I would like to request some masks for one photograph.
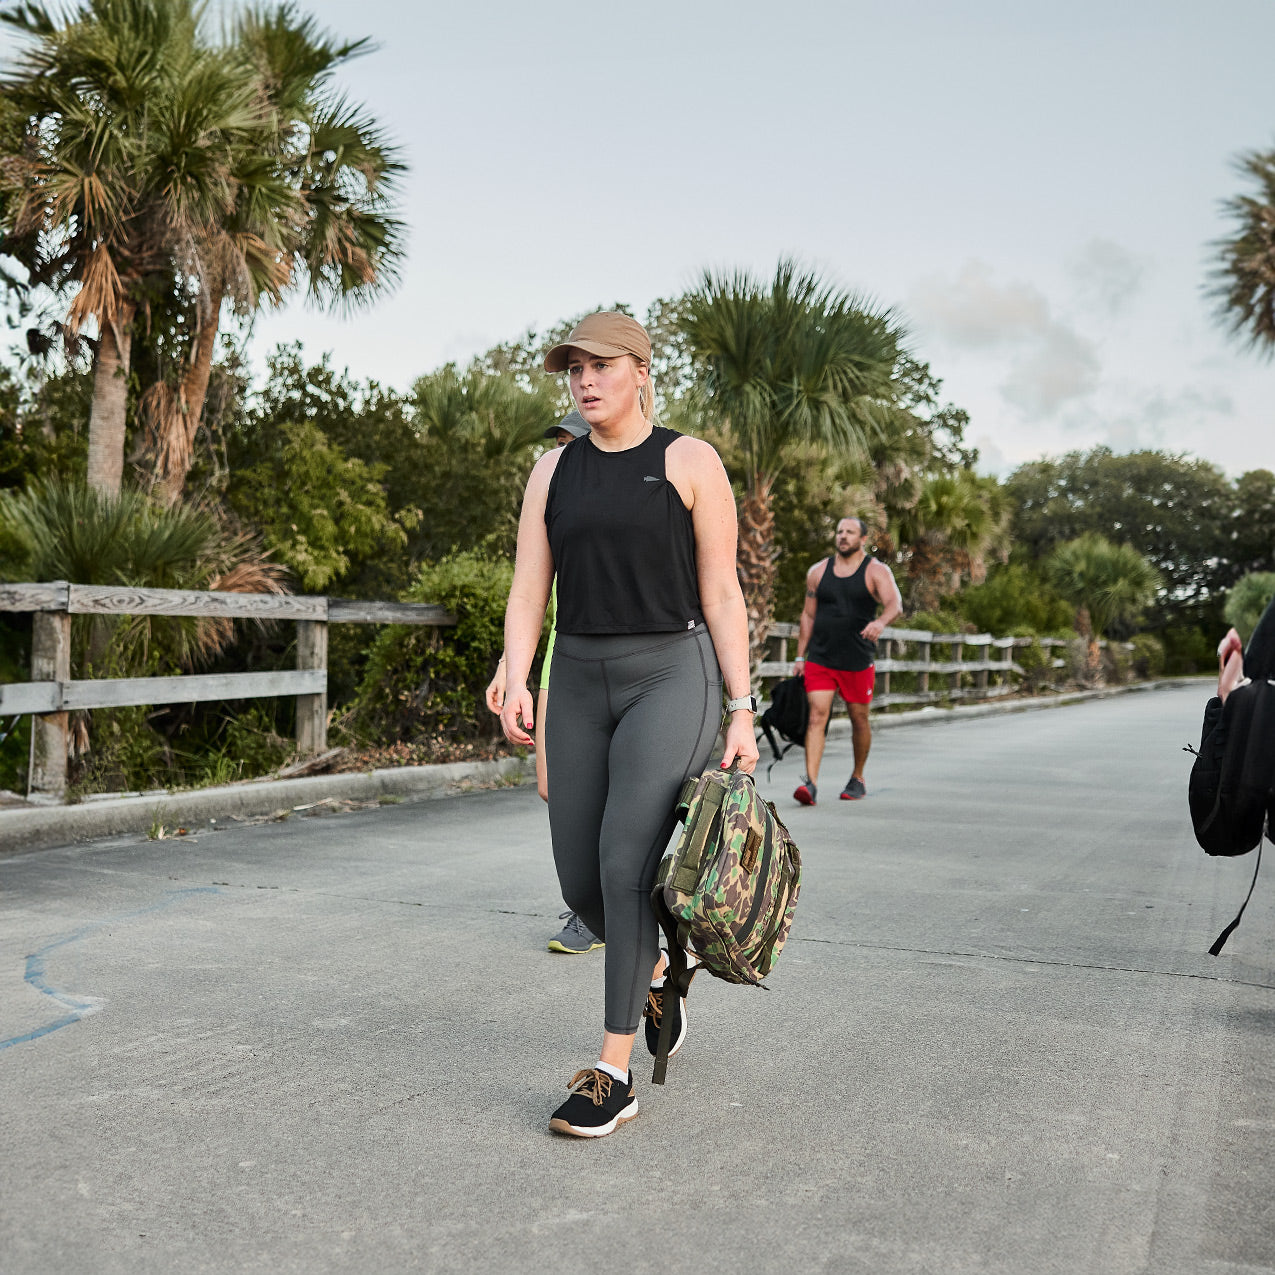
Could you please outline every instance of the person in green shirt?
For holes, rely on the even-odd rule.
[[[544,737],[550,671],[555,640],[556,588],[555,583],[550,602],[550,634],[542,666],[536,706],[535,755],[537,790],[542,800],[548,801],[547,767],[545,758]],[[563,929],[547,942],[550,951],[568,954],[582,954],[604,946],[603,940],[592,934],[575,912],[568,910],[559,916],[565,923]],[[578,411],[572,411],[562,421],[546,430],[544,436],[555,440],[557,447],[589,434],[589,426]],[[505,659],[502,653],[494,676],[485,693],[485,700],[489,710],[498,715],[503,707],[505,695]]]

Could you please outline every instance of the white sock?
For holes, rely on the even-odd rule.
[[[617,1068],[617,1067],[600,1060],[597,1064],[597,1069],[601,1071],[622,1083],[627,1082],[628,1078],[628,1073]]]

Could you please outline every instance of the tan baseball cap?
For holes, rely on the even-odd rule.
[[[651,359],[651,342],[645,329],[634,319],[620,312],[606,311],[590,315],[577,324],[565,341],[551,348],[544,358],[545,371],[560,372],[566,370],[568,363],[568,353],[571,348],[578,348],[603,357],[616,358],[626,354],[632,355],[642,362],[649,364]]]

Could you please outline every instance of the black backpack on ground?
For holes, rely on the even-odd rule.
[[[800,676],[792,676],[779,681],[773,689],[770,704],[759,718],[759,725],[775,757],[767,769],[767,775],[794,745],[804,744],[808,721],[808,703],[804,681]],[[777,736],[787,742],[781,749]]]
[[[1240,856],[1256,848],[1258,853],[1252,884],[1238,914],[1208,950],[1216,956],[1239,923],[1253,891],[1260,867],[1262,838],[1275,832],[1275,680],[1275,601],[1271,599],[1243,654],[1245,681],[1229,694],[1224,705],[1215,695],[1206,706],[1201,741],[1189,782],[1189,804],[1195,836],[1202,849],[1211,856]]]

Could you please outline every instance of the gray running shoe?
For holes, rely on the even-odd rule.
[[[547,943],[549,951],[571,954],[582,954],[604,946],[604,941],[591,933],[576,913],[569,911],[560,915],[560,919],[567,921],[564,929]]]
[[[858,800],[866,797],[866,787],[863,780],[852,776],[840,794],[840,800]]]

